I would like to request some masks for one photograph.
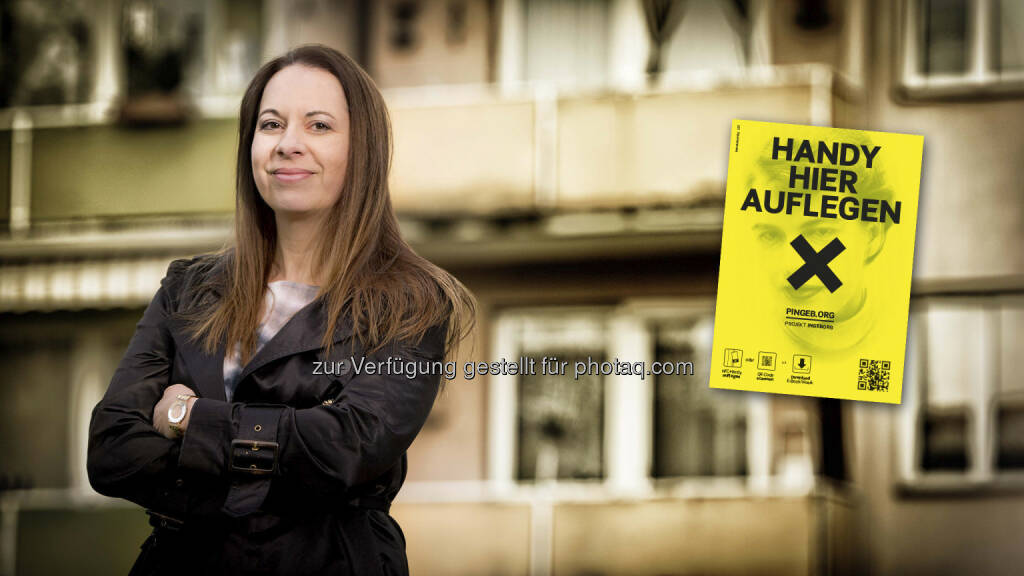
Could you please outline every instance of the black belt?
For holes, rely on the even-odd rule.
[[[278,444],[276,440],[281,407],[250,404],[241,409],[239,430],[236,439],[232,440],[229,456],[229,470],[234,479],[222,510],[231,517],[241,517],[252,513],[259,509],[269,492],[271,476],[276,472]]]

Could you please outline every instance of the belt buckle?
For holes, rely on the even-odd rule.
[[[266,475],[271,474],[277,469],[278,457],[277,451],[279,446],[278,442],[256,440],[234,439],[231,444],[229,467],[232,471],[242,472],[254,475]],[[258,466],[259,460],[250,454],[266,449],[273,450],[273,459],[270,467],[268,468]],[[243,460],[248,457],[255,461],[246,465],[237,463],[238,458]]]

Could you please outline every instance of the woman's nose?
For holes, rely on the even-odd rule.
[[[275,152],[281,156],[287,156],[304,153],[305,149],[304,143],[302,139],[301,130],[290,127],[285,129],[276,147]]]

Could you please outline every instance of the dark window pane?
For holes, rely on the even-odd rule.
[[[165,94],[174,93],[185,86],[187,77],[192,76],[197,77],[201,63],[201,50],[204,21],[202,3],[164,0],[139,0],[122,5],[121,47],[124,67],[127,97],[132,98],[156,93]]]
[[[531,351],[530,355],[537,359],[547,356],[568,362],[566,375],[542,375],[538,367],[536,375],[524,375],[519,379],[518,456],[518,479],[523,480],[600,478],[603,474],[603,377],[598,373],[573,379],[573,362],[592,360],[599,363],[604,360],[603,353],[596,351],[556,351],[548,350],[541,353]]]
[[[96,41],[92,26],[92,7],[87,3],[49,0],[33,2],[0,2],[0,107],[38,105],[60,105],[86,102],[90,100],[93,86],[93,54]]]
[[[468,33],[467,18],[468,7],[466,1],[448,1],[446,11],[447,15],[446,20],[446,42],[453,45],[462,44],[466,41]]]
[[[996,448],[997,469],[1019,469],[1024,468],[1024,403],[1018,402],[1014,404],[1006,404],[1002,403],[997,407],[996,418]]]
[[[420,7],[419,2],[409,0],[395,3],[390,9],[391,21],[391,30],[390,41],[392,48],[398,51],[405,51],[414,48],[418,43],[418,18],[420,14]]]
[[[746,440],[746,392],[710,389],[708,383],[710,354],[698,349],[699,336],[691,325],[659,331],[655,355],[657,361],[674,363],[684,361],[693,362],[693,375],[655,375],[654,451],[651,474],[656,477],[689,476],[735,476],[747,474]]]
[[[225,15],[222,32],[212,35],[218,51],[217,60],[217,90],[240,93],[244,91],[249,80],[260,66],[262,59],[262,36],[265,23],[261,3],[254,3],[247,0],[226,0],[224,7]]]
[[[92,409],[92,402],[80,404],[96,390],[82,388],[85,380],[105,391],[143,313],[142,309],[33,312],[0,315],[0,398],[5,399],[0,404],[0,492],[14,488],[67,488],[74,475],[70,463],[84,445],[79,444],[87,430],[88,420],[82,418],[82,408]],[[100,346],[88,348],[90,356],[85,360],[77,343],[85,339]]]
[[[923,424],[924,440],[922,454],[922,469],[929,471],[941,470],[964,471],[968,468],[968,449],[969,430],[966,407],[954,407],[952,408],[930,408],[925,411]]]
[[[844,413],[843,406],[840,400],[829,398],[822,398],[817,401],[821,415],[821,437],[820,448],[821,472],[823,476],[843,481],[849,480],[846,458],[846,448],[843,435]]]
[[[40,338],[38,334],[25,335],[21,322],[13,321],[0,332],[0,366],[5,376],[0,383],[0,392],[5,400],[0,406],[0,491],[11,488],[63,488],[68,486],[68,431],[70,364],[71,341],[66,337]]]
[[[925,74],[952,74],[966,72],[967,51],[968,4],[966,0],[920,0],[920,16],[922,45],[920,51],[920,71]]]
[[[993,62],[993,68],[1000,71],[1019,71],[1024,69],[1024,4],[1018,0],[999,0],[993,3],[992,26],[993,33],[992,38],[994,46],[992,50]]]

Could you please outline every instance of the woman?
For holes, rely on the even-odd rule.
[[[406,451],[428,416],[441,382],[439,365],[472,327],[476,301],[457,279],[415,254],[401,238],[388,193],[390,129],[384,101],[370,78],[351,59],[325,46],[302,46],[262,66],[247,89],[240,108],[234,243],[216,253],[172,262],[103,398],[92,412],[87,466],[91,484],[99,493],[125,498],[146,507],[155,528],[132,571],[138,574],[407,574],[404,535],[387,510],[406,477]],[[417,361],[414,377],[385,369],[389,357],[393,366]]]

